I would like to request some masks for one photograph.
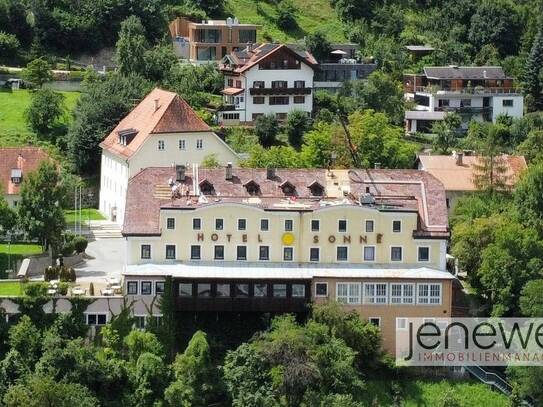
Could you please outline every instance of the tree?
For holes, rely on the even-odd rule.
[[[16,212],[11,208],[9,206],[0,188],[0,229],[5,235],[5,232],[11,231],[14,227],[16,223]]]
[[[0,60],[7,62],[10,58],[14,58],[16,55],[20,47],[20,43],[16,36],[12,34],[7,33],[3,31],[0,31]]]
[[[298,152],[289,146],[273,146],[269,148],[265,148],[260,145],[256,145],[251,150],[248,158],[242,162],[242,166],[252,168],[303,168],[304,164]]]
[[[144,53],[145,67],[143,74],[148,80],[159,82],[164,81],[177,60],[177,56],[175,55],[173,47],[171,43],[160,43],[149,49]]]
[[[526,61],[523,77],[523,80],[525,91],[531,98],[529,105],[530,111],[543,110],[543,79],[542,75],[543,69],[543,28],[540,28],[538,31],[533,43],[530,53]]]
[[[434,148],[439,152],[443,154],[447,154],[450,148],[455,145],[458,134],[458,129],[461,123],[461,119],[459,115],[453,112],[454,113],[448,113],[444,120],[434,122],[432,126],[432,131],[436,136],[434,142]]]
[[[516,153],[524,156],[526,160],[530,163],[539,163],[543,161],[543,130],[531,130],[524,141],[517,146]]]
[[[304,133],[310,128],[311,121],[306,112],[299,110],[294,110],[288,113],[285,129],[289,142],[293,147],[298,148],[301,146]]]
[[[210,93],[215,93],[222,89],[224,81],[222,75],[218,70],[216,64],[204,64],[197,66],[189,64],[174,64],[166,76],[165,87],[177,93],[194,108],[199,108],[205,106],[211,99]]]
[[[46,83],[52,81],[53,75],[49,64],[44,57],[40,57],[29,62],[22,72],[21,75],[24,80],[27,81],[40,88]]]
[[[326,37],[326,35],[321,31],[315,31],[317,32],[307,34],[305,38],[305,45],[309,52],[314,56],[317,61],[321,62],[325,62],[330,56],[331,48],[331,44]]]
[[[218,168],[221,166],[217,158],[217,154],[209,154],[204,157],[201,164],[202,168]]]
[[[131,73],[138,74],[142,74],[145,69],[145,53],[148,47],[147,40],[145,36],[145,31],[140,18],[133,15],[122,22],[118,40],[116,44],[116,51],[115,58],[118,70],[121,74],[126,75]]]
[[[332,125],[320,122],[316,124],[312,130],[306,133],[303,138],[303,145],[301,151],[301,161],[311,168],[326,168],[334,164],[332,158],[336,151],[334,147],[332,138],[333,134],[333,129]]]
[[[144,353],[150,353],[160,357],[164,357],[163,349],[161,344],[153,333],[145,331],[133,330],[123,339],[128,352],[129,360],[136,363],[139,357]]]
[[[11,349],[19,353],[28,368],[32,368],[40,356],[41,348],[41,333],[37,327],[32,322],[29,316],[23,315],[20,320],[16,325],[12,326],[9,332],[9,344]]]
[[[40,89],[32,93],[31,102],[25,113],[26,119],[29,126],[34,132],[41,136],[50,136],[55,127],[58,123],[58,119],[64,114],[65,108],[64,104],[65,96],[50,89]]]
[[[276,137],[279,131],[279,124],[274,114],[266,114],[258,117],[255,122],[255,133],[259,140],[261,144],[265,147],[269,147],[275,143]]]
[[[137,360],[135,372],[135,381],[136,388],[134,394],[135,405],[142,406],[153,406],[155,401],[159,400],[163,397],[164,391],[168,383],[168,370],[162,359],[151,353],[142,353]]]
[[[375,9],[377,2],[376,0],[332,0],[331,3],[335,8],[336,12],[340,19],[346,22],[351,22],[363,19],[367,19],[370,20],[373,15],[373,10]]]
[[[543,234],[543,203],[541,199],[543,192],[543,162],[532,166],[527,169],[516,186],[514,193],[514,200],[521,219],[527,224],[536,227],[539,232]]]
[[[278,26],[285,30],[293,29],[297,27],[296,16],[297,10],[294,4],[291,0],[281,0],[277,6],[277,22]]]
[[[32,238],[36,238],[45,250],[52,249],[53,255],[57,253],[60,248],[62,241],[61,237],[65,227],[65,223],[64,214],[61,205],[66,191],[61,182],[61,178],[58,169],[52,161],[43,161],[36,171],[29,173],[23,180],[20,192],[21,198],[18,207],[18,213],[19,223],[22,229]]]
[[[523,288],[521,293],[520,302],[520,307],[521,311],[524,316],[529,317],[538,318],[543,316],[543,299],[541,295],[543,287],[543,279],[536,279],[528,282]]]

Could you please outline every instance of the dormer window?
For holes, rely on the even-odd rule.
[[[251,180],[244,184],[244,186],[249,194],[249,195],[254,196],[259,194],[260,192],[260,186],[253,180]]]
[[[313,181],[312,183],[308,185],[308,187],[312,196],[323,196],[324,194],[325,189],[323,185],[316,181]]]
[[[290,196],[295,195],[296,189],[294,185],[290,182],[287,180],[285,181],[279,185],[285,195]]]
[[[215,193],[214,187],[213,184],[206,179],[204,179],[199,183],[200,191],[205,195],[214,195]]]
[[[14,184],[20,184],[22,181],[22,170],[17,168],[11,170],[11,182]]]
[[[127,129],[117,131],[118,137],[118,139],[119,143],[126,146],[127,145],[132,141],[137,134],[139,132],[135,129],[131,128]]]

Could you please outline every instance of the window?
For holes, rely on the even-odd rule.
[[[267,219],[261,219],[260,222],[260,230],[263,231],[268,231],[269,229],[269,220]]]
[[[165,149],[165,145],[164,140],[158,140],[158,150],[161,151]]]
[[[222,116],[224,120],[238,120],[239,118],[239,113],[223,113]]]
[[[175,229],[175,218],[167,218],[167,229]]]
[[[315,296],[318,297],[327,297],[328,295],[328,283],[316,283],[315,286]]]
[[[240,89],[242,88],[242,84],[241,80],[235,80],[235,86],[236,88]]]
[[[375,261],[375,246],[364,246],[363,251],[363,260],[366,261]]]
[[[305,96],[294,96],[293,99],[293,103],[296,104],[304,104],[305,102]]]
[[[318,220],[311,220],[311,231],[314,232],[318,232],[320,229],[320,221]]]
[[[502,102],[502,106],[505,107],[513,107],[513,100],[511,99],[504,99]]]
[[[269,246],[260,246],[259,249],[259,260],[269,260]]]
[[[151,257],[151,245],[147,244],[142,244],[141,247],[141,259],[150,259]]]
[[[164,293],[165,291],[165,282],[163,281],[156,281],[155,284],[155,295],[159,295]]]
[[[216,245],[218,246],[214,246],[214,259],[217,260],[224,260],[224,246],[222,245]]]
[[[320,261],[320,249],[318,248],[310,248],[310,261],[312,262],[316,262]]]
[[[364,283],[364,296],[366,304],[387,304],[387,283]]]
[[[269,99],[269,105],[288,105],[289,103],[289,96],[270,96]]]
[[[263,81],[253,81],[253,88],[264,88],[265,86],[265,82]]]
[[[380,323],[381,319],[378,317],[370,317],[369,320],[370,324],[371,324],[379,328],[380,327]]]
[[[200,260],[201,258],[201,246],[199,245],[192,245],[191,248],[191,260]]]
[[[141,284],[141,295],[151,295],[152,293],[152,282],[150,281],[142,281]]]
[[[193,218],[192,225],[193,223],[193,230],[201,230],[201,219],[199,218]]]
[[[140,330],[145,328],[145,316],[134,316],[135,321],[135,327]]]
[[[224,228],[224,220],[221,218],[217,218],[219,219],[215,219],[215,230],[223,230]]]
[[[197,50],[197,60],[204,61],[209,61],[216,60],[216,48],[217,47],[214,46],[210,47],[197,47],[196,52]]]
[[[247,222],[246,224],[246,219],[238,219],[238,230],[242,231],[246,230]]]
[[[360,283],[337,283],[336,301],[348,304],[360,304],[361,300],[361,296]]]
[[[418,284],[418,304],[441,304],[441,284]]]
[[[418,261],[421,262],[428,262],[430,258],[430,248],[428,247],[424,247],[420,246],[422,247],[418,247]]]
[[[197,286],[197,296],[200,297],[210,297],[211,295],[211,284],[207,283],[198,283]]]
[[[390,300],[391,304],[414,304],[415,301],[414,296],[414,284],[409,284],[391,283],[390,290],[391,290],[390,295]]]
[[[130,295],[137,295],[138,293],[138,282],[136,281],[128,281],[127,284],[127,294]]]
[[[179,150],[185,150],[186,148],[186,141],[184,139],[180,139],[179,142]]]
[[[235,287],[235,296],[238,297],[248,297],[249,295],[249,284],[244,284],[246,283],[242,284],[236,284]]]
[[[448,107],[449,105],[449,99],[439,99],[438,104],[439,107]]]
[[[98,326],[105,325],[107,322],[107,315],[105,314],[87,314],[87,325],[93,325]]]
[[[247,246],[237,246],[237,260],[247,260]]]
[[[336,255],[337,261],[348,261],[348,247],[346,246],[338,246],[337,249],[337,257]]]
[[[176,257],[176,249],[175,245],[166,245],[166,259],[175,259]]]
[[[401,231],[401,221],[399,220],[394,220],[392,224],[392,231],[395,233],[400,233]]]
[[[203,139],[197,139],[196,142],[196,149],[203,149]]]
[[[264,104],[265,102],[265,97],[263,96],[253,96],[253,104]]]
[[[217,284],[216,289],[216,296],[219,297],[230,297],[230,284],[220,283],[222,284]]]
[[[339,220],[338,223],[338,232],[347,232],[347,220]]]
[[[391,261],[402,261],[402,247],[394,246],[392,247],[391,248]]]
[[[287,295],[287,285],[285,284],[273,284],[273,297],[286,297]]]
[[[406,330],[407,328],[407,318],[396,318],[396,329],[399,330]]]
[[[179,286],[179,296],[182,297],[192,297],[193,295],[193,284],[191,283],[180,283]]]
[[[266,284],[255,284],[254,287],[254,296],[257,297],[265,297],[269,294],[267,292],[268,290],[268,285]]]
[[[284,247],[283,250],[283,260],[286,261],[293,261],[293,247]]]
[[[294,81],[294,88],[305,88],[305,81],[301,80],[298,80]]]
[[[471,99],[461,99],[460,104],[461,107],[471,107]]]
[[[292,287],[292,292],[291,296],[294,298],[301,298],[305,297],[305,285],[303,284],[292,284],[291,289]]]
[[[272,81],[271,84],[272,89],[281,89],[289,87],[287,81],[284,81],[281,80],[277,81]]]
[[[284,230],[288,232],[294,231],[293,230],[293,220],[291,219],[286,219],[284,223]]]
[[[370,233],[374,232],[374,221],[372,220],[366,220],[365,223],[365,231],[366,233]]]
[[[227,86],[229,87],[233,87],[234,83],[233,79],[229,79],[231,78],[227,79]]]

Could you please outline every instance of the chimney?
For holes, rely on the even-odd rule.
[[[233,176],[233,172],[232,163],[230,162],[228,162],[225,169],[225,179],[228,180],[232,180]]]
[[[456,155],[456,165],[458,166],[462,166],[463,164],[463,155],[465,155],[461,152],[457,152]]]
[[[275,168],[267,168],[266,175],[268,180],[272,180],[275,179],[276,173],[276,172]]]
[[[179,182],[184,182],[185,180],[186,166],[184,165],[177,165],[176,168],[176,180]]]
[[[160,107],[159,103],[159,99],[154,99],[154,111],[156,112]]]

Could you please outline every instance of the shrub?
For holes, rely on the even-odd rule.
[[[67,295],[69,284],[65,282],[62,282],[58,284],[58,293],[61,295]]]
[[[273,145],[275,142],[277,134],[279,130],[279,124],[276,118],[273,114],[267,114],[269,115],[259,116],[255,123],[255,132],[261,144],[266,147]]]
[[[73,268],[69,268],[64,266],[60,268],[59,278],[60,277],[60,282],[75,282],[76,280],[76,276],[75,271]]]
[[[44,274],[44,279],[45,281],[49,281],[53,280],[58,279],[59,275],[59,268],[55,266],[55,267],[50,266],[46,268]]]
[[[84,253],[88,245],[88,241],[85,237],[81,236],[78,236],[74,238],[72,242],[77,253]]]
[[[24,286],[24,293],[26,296],[33,297],[47,296],[48,285],[47,283],[43,283],[39,282],[40,283],[29,283]]]
[[[281,28],[286,29],[293,29],[297,27],[296,16],[297,11],[293,3],[289,0],[282,0],[279,4],[277,8],[277,23]]]
[[[27,123],[31,130],[41,136],[50,135],[64,113],[64,103],[65,97],[61,94],[49,89],[40,89],[32,93],[31,102],[25,112],[25,116]]]
[[[92,281],[89,286],[89,294],[90,296],[94,296],[94,286]]]

